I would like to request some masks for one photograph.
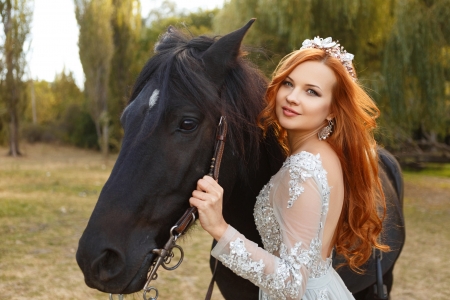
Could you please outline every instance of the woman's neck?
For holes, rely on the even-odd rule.
[[[304,150],[310,146],[312,144],[317,143],[315,142],[320,142],[318,138],[318,133],[321,128],[316,129],[309,132],[288,132],[288,140],[289,144],[290,154],[294,154]]]

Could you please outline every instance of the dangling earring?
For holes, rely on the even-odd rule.
[[[327,139],[333,131],[333,124],[332,120],[328,120],[329,124],[323,128],[318,132],[318,137],[320,141],[323,140]]]

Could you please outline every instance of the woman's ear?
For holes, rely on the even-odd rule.
[[[334,113],[330,113],[327,117],[326,119],[329,121],[333,119],[335,117]]]

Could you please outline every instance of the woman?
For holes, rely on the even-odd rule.
[[[274,126],[279,141],[289,156],[279,171],[262,190],[257,198],[254,211],[255,222],[264,244],[263,250],[226,223],[222,215],[222,188],[210,177],[206,176],[198,181],[197,189],[193,193],[189,203],[198,208],[201,225],[218,242],[211,254],[236,273],[260,287],[260,299],[354,299],[337,273],[331,266],[332,249],[345,257],[349,267],[358,272],[364,271],[359,268],[371,256],[373,247],[386,251],[388,247],[378,243],[377,238],[381,231],[382,221],[377,213],[377,207],[385,207],[384,197],[378,175],[376,144],[372,134],[379,111],[371,99],[358,84],[352,64],[353,55],[347,52],[330,38],[322,39],[317,37],[313,40],[305,40],[301,49],[290,54],[281,61],[275,72],[266,94],[267,105],[261,114],[260,123],[264,131]]]

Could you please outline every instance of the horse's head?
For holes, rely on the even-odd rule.
[[[226,114],[229,125],[228,140],[221,169],[221,183],[226,191],[233,187],[240,162],[248,157],[252,146],[257,146],[260,134],[254,122],[261,108],[265,84],[264,78],[242,58],[240,47],[244,36],[253,20],[242,28],[217,40],[203,36],[189,39],[172,27],[160,38],[155,48],[156,54],[147,63],[136,82],[130,102],[122,114],[121,120],[125,133],[121,151],[110,176],[103,189],[87,226],[80,240],[76,258],[88,286],[110,293],[130,293],[143,289],[148,269],[153,259],[152,249],[161,248],[169,236],[169,230],[189,206],[188,200],[199,178],[208,172],[214,144],[214,135],[220,115]]]

